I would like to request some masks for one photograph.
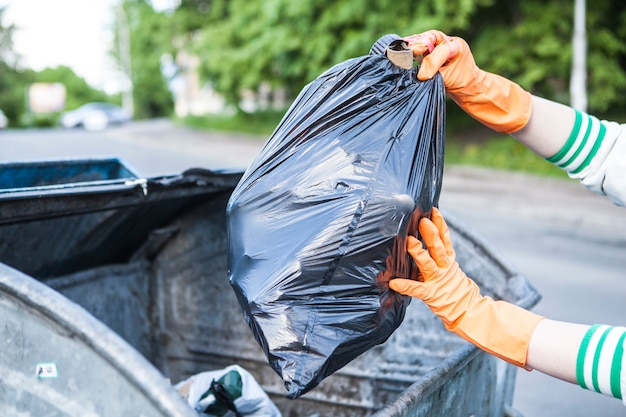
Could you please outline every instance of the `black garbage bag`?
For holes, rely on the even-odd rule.
[[[401,69],[386,58],[380,43],[399,38],[387,34],[376,43],[369,55],[348,60],[329,69],[303,89],[260,153],[248,168],[233,193],[227,206],[229,241],[229,277],[247,322],[274,370],[282,377],[290,398],[294,399],[315,387],[324,379],[370,348],[385,341],[402,322],[409,299],[390,290],[387,283],[391,277],[415,277],[417,270],[405,249],[406,235],[417,233],[417,221],[437,204],[442,181],[445,127],[445,91],[440,75],[426,82],[417,81],[415,69]]]

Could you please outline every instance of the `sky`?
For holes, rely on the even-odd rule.
[[[111,29],[114,16],[114,7],[119,0],[0,0],[0,7],[8,6],[3,23],[5,25],[13,23],[17,28],[14,34],[14,49],[21,57],[21,66],[39,71],[47,67],[67,66],[94,87],[113,93],[122,89],[124,77],[116,68],[114,61],[108,55],[114,38]]]

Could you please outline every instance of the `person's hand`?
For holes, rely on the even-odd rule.
[[[440,70],[447,89],[457,90],[472,83],[472,78],[475,78],[480,70],[475,63],[473,56],[466,41],[459,37],[449,36],[440,31],[433,30],[402,38],[412,51],[414,56],[420,63],[418,74],[418,79],[422,81],[430,79]]]
[[[469,46],[466,41],[461,38],[447,35],[437,29],[402,38],[413,51],[414,57],[422,62],[418,71],[418,79],[423,81],[432,78],[438,71],[442,75],[447,92],[452,99],[470,115],[482,123],[496,131],[504,133],[512,133],[518,131],[526,125],[531,114],[532,102],[530,93],[524,90],[520,86],[501,76],[483,71],[476,64]]]
[[[511,363],[521,367],[525,367],[528,345],[537,323],[544,318],[504,301],[495,301],[491,298],[482,296],[477,285],[465,275],[456,261],[448,227],[440,212],[433,207],[431,219],[422,218],[419,223],[419,232],[426,246],[426,250],[420,241],[411,235],[407,240],[407,250],[417,264],[422,281],[399,278],[390,280],[389,285],[391,289],[399,293],[419,298],[442,320],[446,328],[479,347]]]

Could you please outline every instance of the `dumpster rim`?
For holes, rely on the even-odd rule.
[[[0,296],[7,295],[18,303],[33,309],[49,320],[69,332],[71,336],[91,348],[103,360],[108,363],[146,398],[150,401],[163,416],[196,416],[193,411],[159,371],[144,357],[118,335],[76,303],[31,277],[3,263],[0,263]]]

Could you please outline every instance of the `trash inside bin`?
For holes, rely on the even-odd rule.
[[[114,338],[149,361],[150,380],[165,377],[176,383],[198,373],[238,365],[250,372],[285,416],[462,416],[473,415],[501,417],[512,401],[516,368],[481,351],[448,332],[423,303],[413,302],[407,309],[404,322],[386,342],[364,353],[297,400],[287,400],[282,380],[275,374],[246,324],[227,278],[227,235],[225,219],[225,206],[242,173],[190,170],[180,175],[148,179],[129,187],[123,183],[112,186],[112,199],[101,198],[103,190],[87,183],[51,215],[38,210],[39,197],[24,190],[20,204],[30,215],[3,216],[0,226],[0,261],[26,273],[58,293],[54,302],[78,304],[104,325],[91,334],[97,340],[86,346],[97,357],[98,345]],[[459,263],[487,294],[529,308],[540,298],[530,284],[442,207],[452,233]],[[21,347],[40,344],[39,335],[23,332],[18,342],[2,347],[35,363],[55,362],[54,358],[35,355]],[[86,330],[69,331],[48,321],[42,325],[59,346],[76,341],[72,336]],[[0,305],[15,304],[27,289],[17,287],[0,293]],[[39,299],[20,311],[21,316],[37,321],[45,302]],[[134,373],[132,363],[121,359],[119,372],[111,372],[109,384]],[[20,369],[17,361],[6,361],[2,366],[17,374],[34,375],[35,368]],[[2,410],[16,406],[12,395],[0,397]],[[4,313],[0,315],[0,329],[11,325]],[[169,408],[158,405],[162,416],[174,415]],[[2,205],[12,200],[3,195]],[[55,191],[44,197],[54,200]],[[2,379],[0,393],[8,382]]]
[[[191,407],[201,414],[219,416],[226,416],[229,411],[236,415],[255,417],[281,417],[281,413],[249,372],[237,365],[232,365],[223,369],[198,373],[174,385]]]

